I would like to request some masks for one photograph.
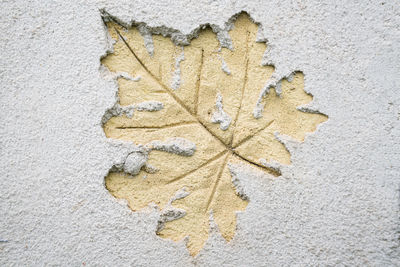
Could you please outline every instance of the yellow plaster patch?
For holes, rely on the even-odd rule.
[[[119,103],[122,107],[148,101],[157,101],[164,104],[160,111],[135,111],[131,118],[124,115],[114,116],[103,125],[106,137],[151,146],[151,142],[157,140],[165,141],[169,138],[183,138],[196,144],[196,150],[192,156],[184,156],[162,151],[150,151],[147,163],[156,168],[156,172],[141,171],[135,177],[122,172],[111,172],[105,179],[106,187],[114,197],[127,199],[130,208],[135,211],[142,209],[151,203],[157,204],[162,211],[169,207],[185,211],[185,215],[177,219],[166,221],[157,233],[161,237],[178,241],[189,236],[187,245],[191,255],[197,255],[208,238],[210,211],[223,237],[228,241],[234,237],[236,226],[236,211],[244,211],[249,201],[239,197],[233,185],[228,163],[247,163],[276,176],[280,174],[274,169],[268,168],[260,162],[261,157],[268,162],[273,160],[282,164],[290,164],[290,155],[285,146],[275,138],[275,131],[303,142],[306,133],[315,131],[318,124],[327,120],[327,116],[299,111],[297,107],[311,102],[312,96],[304,92],[304,78],[302,72],[295,73],[293,81],[282,80],[282,96],[277,96],[274,89],[263,99],[264,109],[262,118],[255,119],[252,112],[261,90],[274,71],[274,67],[260,65],[267,44],[256,42],[257,27],[246,14],[240,14],[229,34],[233,43],[233,51],[221,47],[215,35],[209,28],[203,29],[188,47],[176,47],[171,40],[160,35],[153,35],[154,55],[150,56],[144,44],[143,38],[136,27],[126,29],[113,22],[107,23],[108,31],[115,42],[113,53],[102,59],[102,63],[112,72],[125,72],[134,77],[141,77],[138,81],[118,77],[119,92]],[[220,95],[223,113],[231,120],[226,130],[221,129],[222,125],[213,122],[213,114],[219,110],[215,103]],[[180,86],[174,90],[171,86],[177,67],[177,58],[183,54],[185,59],[180,62]],[[172,198],[182,188],[189,194],[177,199]],[[222,69],[223,60],[229,69],[230,75]]]

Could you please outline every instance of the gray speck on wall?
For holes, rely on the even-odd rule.
[[[138,174],[142,168],[146,164],[148,157],[147,153],[139,152],[133,152],[129,154],[125,160],[123,167],[123,171],[134,176]]]
[[[221,61],[221,67],[222,71],[224,71],[227,75],[231,75],[231,73],[227,64],[223,57],[223,56],[218,54],[218,56]]]
[[[141,111],[147,111],[151,112],[158,111],[162,110],[164,106],[163,103],[162,103],[158,101],[144,101],[146,102],[142,102],[135,105],[136,109],[136,110]]]
[[[220,125],[220,129],[225,131],[226,130],[228,129],[230,125],[232,120],[230,116],[223,110],[223,105],[222,100],[223,102],[222,96],[219,92],[217,95],[215,107],[216,109],[212,115],[211,120],[212,123],[219,123]]]
[[[192,156],[195,152],[196,148],[196,144],[184,138],[178,137],[172,137],[174,138],[169,138],[164,142],[157,140],[153,141],[149,144],[151,149],[154,150],[158,150],[167,152],[183,156]]]
[[[175,68],[172,80],[171,87],[172,89],[176,90],[179,88],[182,81],[181,80],[181,74],[180,63],[185,59],[184,54],[184,50],[182,46],[182,51],[180,55],[176,58],[175,63]]]
[[[152,34],[150,30],[143,24],[140,24],[138,27],[139,31],[142,36],[144,40],[144,44],[150,56],[153,56],[154,52],[154,46]]]

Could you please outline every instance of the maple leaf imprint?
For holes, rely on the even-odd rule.
[[[276,133],[287,135],[300,141],[304,140],[306,132],[314,132],[318,124],[327,120],[327,116],[308,109],[304,105],[312,102],[312,96],[304,91],[304,78],[302,72],[295,72],[290,79],[282,79],[278,85],[263,92],[259,92],[274,73],[274,66],[260,64],[266,47],[265,42],[256,42],[258,27],[245,12],[231,18],[234,23],[229,35],[232,41],[231,49],[222,47],[213,31],[208,27],[203,27],[187,46],[177,46],[168,38],[161,35],[151,35],[142,24],[132,26],[127,29],[109,18],[105,21],[109,33],[114,43],[112,52],[102,59],[102,64],[115,74],[118,84],[118,103],[103,116],[104,132],[108,138],[130,141],[143,146],[141,151],[132,152],[120,166],[114,166],[105,179],[106,187],[113,196],[127,200],[130,208],[135,211],[154,203],[162,210],[156,233],[161,237],[179,241],[188,236],[187,246],[191,255],[197,255],[208,238],[210,211],[223,237],[228,241],[234,237],[236,226],[236,212],[245,210],[249,199],[233,186],[230,170],[231,164],[248,164],[275,176],[280,175],[279,164],[290,164],[290,154]],[[259,108],[257,116],[253,115],[255,104]]]

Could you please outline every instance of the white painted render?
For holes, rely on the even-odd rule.
[[[400,91],[400,5],[398,1],[327,1],[321,2],[280,0],[260,1],[163,1],[27,1],[17,0],[0,2],[1,85],[0,106],[0,265],[5,266],[324,266],[331,265],[366,266],[400,266],[400,261]],[[133,21],[144,22],[152,27],[163,26],[188,34],[199,25],[209,23],[222,30],[228,18],[241,11],[247,11],[263,28],[263,37],[269,41],[264,61],[275,66],[278,74],[286,75],[298,69],[304,73],[306,90],[314,96],[313,106],[330,118],[308,136],[303,144],[288,141],[293,164],[282,168],[282,176],[276,178],[252,175],[244,169],[236,169],[235,182],[250,201],[246,210],[238,215],[237,232],[229,244],[214,229],[205,247],[195,259],[190,256],[183,242],[177,243],[160,238],[155,234],[160,213],[153,206],[142,212],[132,212],[123,201],[116,200],[104,187],[104,178],[112,166],[122,162],[131,149],[120,142],[107,140],[101,127],[103,114],[115,104],[116,83],[102,76],[100,58],[107,50],[106,32],[100,16],[101,8],[126,23]]]

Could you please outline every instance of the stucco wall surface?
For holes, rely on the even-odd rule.
[[[397,1],[327,1],[323,2],[274,0],[268,1],[122,1],[2,1],[0,5],[1,83],[0,126],[0,265],[5,266],[219,266],[313,266],[317,265],[386,266],[400,266],[399,239],[400,167],[400,6]],[[264,58],[283,73],[299,70],[305,74],[305,90],[314,95],[313,106],[330,117],[315,132],[308,135],[304,143],[289,142],[292,164],[284,168],[280,177],[240,174],[240,183],[250,200],[246,210],[238,214],[236,235],[227,244],[213,224],[211,234],[203,250],[195,257],[190,256],[183,241],[177,243],[160,238],[155,233],[159,213],[153,207],[141,212],[132,212],[123,201],[115,199],[104,186],[104,179],[111,166],[126,156],[127,148],[121,143],[107,139],[101,126],[102,115],[115,103],[116,82],[103,79],[100,69],[100,57],[105,54],[108,45],[106,31],[100,15],[101,8],[125,22],[138,21],[153,27],[165,26],[188,34],[199,25],[208,23],[222,26],[234,14],[246,10],[262,27],[269,48]]]

